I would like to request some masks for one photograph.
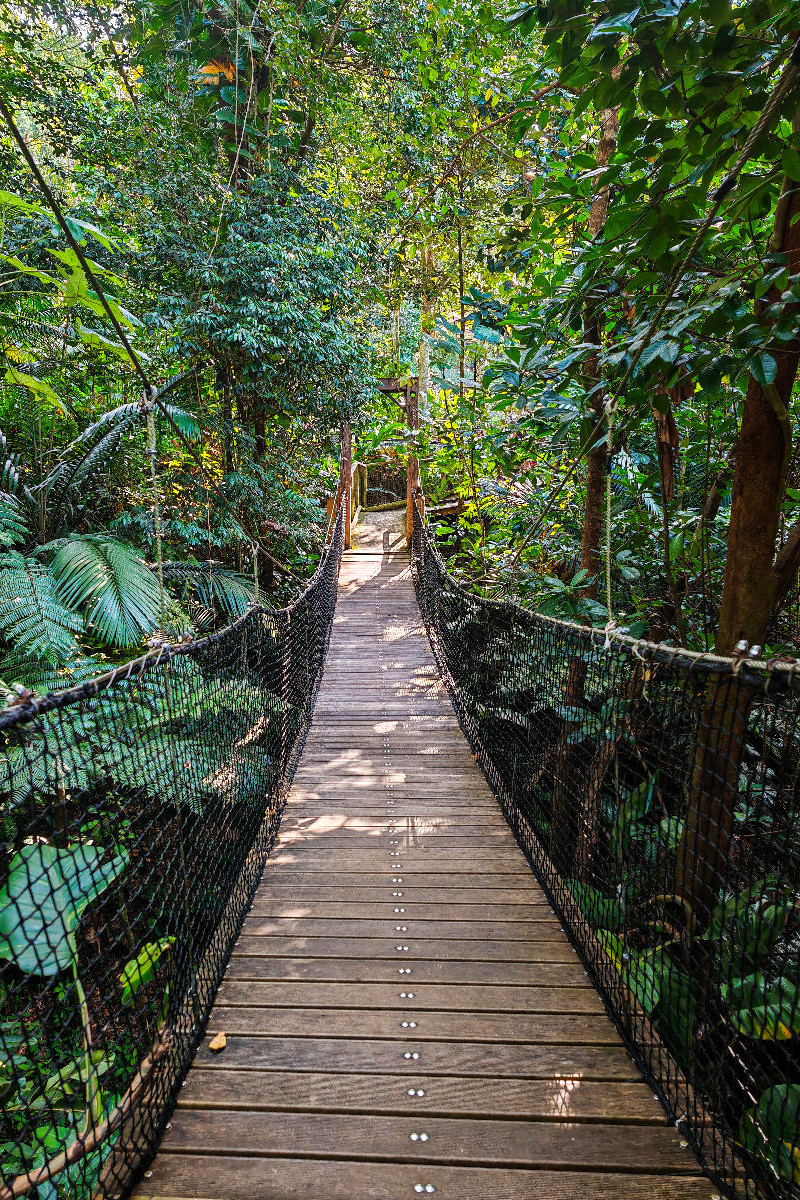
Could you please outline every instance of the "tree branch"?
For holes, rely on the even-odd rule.
[[[561,89],[562,85],[558,83],[554,83],[543,88],[531,96],[524,106],[519,106],[480,129],[472,131],[469,135],[460,142],[441,175],[419,201],[413,211],[403,222],[403,227],[411,222],[425,203],[447,179],[453,167],[458,160],[464,148],[475,139],[483,136],[491,130],[503,124],[516,115],[526,110],[530,104],[542,98],[553,91]]]
[[[129,1088],[120,1101],[103,1120],[93,1126],[89,1132],[78,1137],[61,1152],[46,1163],[24,1175],[17,1176],[11,1184],[4,1186],[0,1192],[0,1200],[17,1200],[33,1189],[49,1181],[94,1150],[113,1132],[130,1111],[140,1095],[146,1082],[160,1058],[167,1052],[170,1043],[166,1032],[162,1030],[161,1036],[151,1052],[142,1062]]]

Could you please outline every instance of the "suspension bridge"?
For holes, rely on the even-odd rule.
[[[784,664],[734,664],[562,623],[468,593],[449,576],[427,529],[411,471],[408,502],[414,535],[365,515],[353,536],[349,461],[332,511],[330,546],[305,594],[285,611],[254,608],[231,628],[194,643],[161,647],[87,685],[22,703],[2,716],[12,828],[5,864],[2,1050],[26,1072],[26,1090],[6,1087],[2,1140],[9,1155],[0,1195],[195,1200],[403,1197],[709,1200],[715,1195],[790,1196],[794,999],[785,1038],[759,1037],[740,1013],[757,1008],[777,960],[796,949],[797,858],[781,849],[797,785],[795,671]],[[732,778],[738,805],[757,806],[766,830],[743,843],[721,817]],[[78,1118],[31,1162],[23,1156],[35,1128],[69,1106]],[[707,888],[712,864],[715,907],[700,918],[689,906]],[[770,748],[765,768],[745,752],[758,739]],[[731,946],[747,936],[750,959],[734,964]],[[770,1151],[770,1119],[789,1158]],[[698,866],[686,880],[687,833]],[[775,1111],[758,1114],[765,1093],[777,1097]],[[766,817],[780,810],[785,825],[766,828]]]

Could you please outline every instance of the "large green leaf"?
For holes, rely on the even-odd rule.
[[[128,860],[126,851],[105,861],[103,849],[92,845],[78,845],[65,849],[39,844],[25,846],[12,859],[7,883],[0,893],[0,957],[10,959],[25,973],[51,977],[70,966],[77,952],[75,935],[82,912],[123,872]]]
[[[785,1041],[800,1033],[800,1003],[796,986],[790,980],[781,978],[769,984],[760,972],[722,985],[721,991],[724,999],[731,1007],[733,1020],[739,1032],[751,1037],[769,1041]]]
[[[88,627],[99,639],[114,646],[129,647],[137,644],[159,624],[160,611],[158,583],[152,572],[133,549],[107,536],[72,537],[58,544],[51,566],[59,597],[66,605],[83,613]]]
[[[800,1185],[800,1084],[781,1084],[766,1089],[761,1095],[756,1105],[745,1113],[740,1124],[739,1139],[748,1151],[771,1168],[776,1176]]]

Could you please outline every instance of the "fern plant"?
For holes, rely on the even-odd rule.
[[[11,549],[0,558],[0,634],[34,659],[43,659],[52,663],[64,663],[79,652],[76,634],[82,630],[83,622],[79,614],[65,603],[59,595],[55,578],[49,569],[34,559],[28,558]]]
[[[158,583],[155,576],[134,550],[106,535],[88,535],[63,540],[57,544],[50,566],[58,597],[65,605],[83,615],[87,629],[100,641],[119,648],[126,648],[139,644],[143,636],[157,627],[160,619],[160,603]],[[53,548],[51,544],[43,548],[44,554]]]

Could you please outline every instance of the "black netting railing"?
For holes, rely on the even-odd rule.
[[[703,1165],[728,1195],[786,1200],[800,1195],[800,668],[788,663],[740,663],[694,655],[542,617],[513,604],[488,601],[466,591],[449,576],[417,512],[412,561],[417,592],[431,642],[463,727],[522,847],[551,897],[629,1047]]]
[[[254,608],[229,628],[195,643],[164,648],[80,688],[25,702],[0,715],[0,782],[2,834],[0,849],[0,1146],[1,1200],[28,1194],[47,1200],[124,1196],[152,1156],[204,1027],[216,990],[275,835],[287,786],[302,748],[324,662],[333,616],[343,531],[340,515],[328,550],[306,592],[284,611]]]

